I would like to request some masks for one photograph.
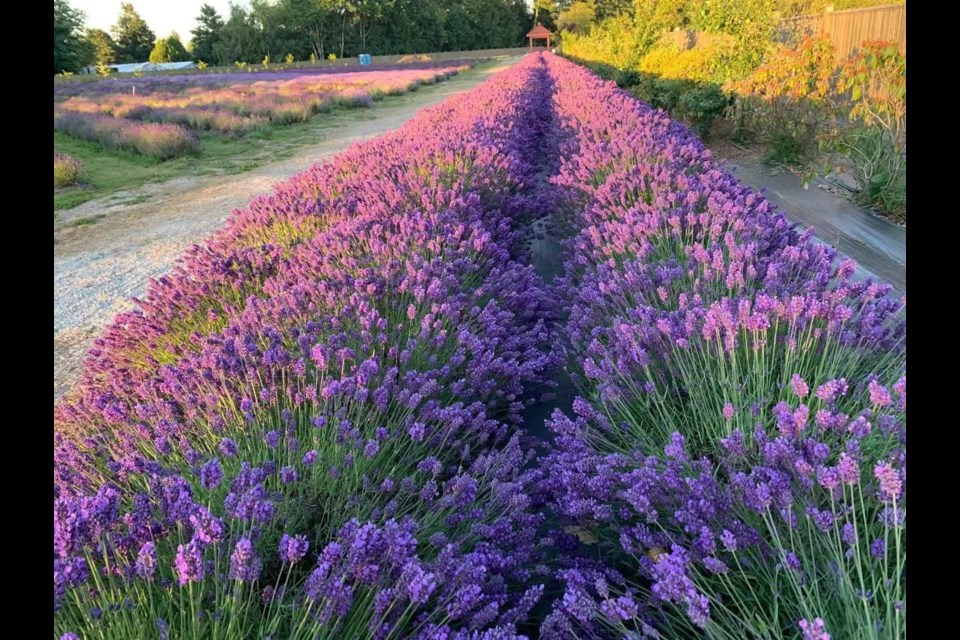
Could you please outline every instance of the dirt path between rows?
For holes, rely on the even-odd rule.
[[[421,88],[415,93],[379,102],[369,110],[341,112],[333,116],[319,143],[301,148],[291,157],[238,175],[202,178],[185,177],[116,194],[58,213],[54,228],[54,401],[68,391],[78,380],[84,356],[96,336],[117,313],[133,308],[130,298],[143,295],[149,280],[169,271],[183,252],[222,225],[234,209],[244,208],[253,197],[271,191],[273,185],[307,169],[311,164],[325,162],[353,143],[396,129],[421,109],[478,86],[491,75],[521,60],[520,55],[456,76],[446,82]],[[94,225],[75,223],[100,217]]]

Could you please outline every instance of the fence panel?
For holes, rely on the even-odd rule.
[[[906,5],[902,4],[837,11],[826,11],[822,14],[785,19],[779,23],[775,37],[778,42],[794,46],[805,37],[819,33],[825,33],[830,36],[838,60],[846,57],[857,50],[864,40],[884,40],[898,43],[902,53],[906,55]]]

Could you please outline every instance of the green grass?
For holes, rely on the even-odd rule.
[[[309,122],[282,126],[276,125],[240,138],[227,138],[208,132],[199,132],[203,148],[200,154],[160,161],[125,152],[105,150],[96,143],[54,132],[54,149],[79,159],[84,165],[84,183],[78,186],[54,190],[54,212],[74,207],[88,201],[106,196],[119,191],[136,188],[144,184],[161,182],[183,176],[229,175],[245,172],[265,164],[293,156],[298,148],[323,141],[326,130],[353,122],[373,119],[377,117],[370,109],[338,107],[328,113],[315,115]],[[415,93],[411,92],[399,96],[383,98],[393,104],[402,104],[406,100],[414,100]],[[447,81],[423,87],[427,91],[471,75],[471,71],[465,71]],[[475,66],[473,72],[497,64],[493,61]],[[126,201],[118,204],[133,204],[146,196],[136,196],[133,201]]]
[[[204,131],[200,135],[203,146],[202,154],[160,161],[125,152],[105,150],[97,143],[74,138],[54,131],[54,149],[80,159],[84,163],[86,182],[82,186],[54,191],[54,211],[70,208],[92,199],[103,197],[115,192],[140,186],[146,183],[160,182],[182,176],[199,176],[240,173],[269,162],[291,156],[298,147],[317,142],[319,134],[330,126],[330,116],[320,116],[309,122],[298,125],[276,126],[235,140]]]

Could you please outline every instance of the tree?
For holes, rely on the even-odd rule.
[[[147,60],[155,45],[156,37],[154,33],[136,11],[131,3],[122,3],[121,12],[117,22],[112,29],[116,42],[116,52],[119,62],[141,62]]]
[[[334,18],[334,5],[337,0],[281,0],[278,6],[279,12],[278,18],[290,35],[291,41],[287,48],[296,50],[298,58],[308,58],[311,54],[317,59],[326,59],[327,43],[333,38],[331,31]]]
[[[385,4],[382,0],[352,0],[353,10],[355,21],[357,27],[361,50],[366,53],[367,45],[367,40],[371,30],[382,16],[382,12]]]
[[[557,9],[557,4],[556,0],[533,0],[534,20],[534,24],[542,24],[548,28],[554,25],[554,15]]]
[[[172,55],[168,44],[167,39],[158,39],[154,47],[149,56],[149,62],[154,63],[166,63],[172,61]]]
[[[110,34],[102,29],[87,29],[86,39],[93,53],[92,62],[99,68],[105,70],[108,65],[116,63],[116,46]]]
[[[190,60],[190,56],[176,31],[174,31],[166,40],[171,59],[174,62]]]
[[[344,56],[345,45],[346,41],[347,25],[351,24],[356,8],[351,2],[351,0],[335,0],[334,7],[337,17],[339,45],[339,56],[342,60]]]
[[[262,59],[264,54],[259,47],[260,35],[247,11],[240,5],[230,4],[230,16],[226,23],[221,31],[221,40],[217,48],[218,56],[225,61],[256,63]]]
[[[606,18],[624,15],[634,15],[634,8],[635,2],[631,0],[598,0],[596,4],[596,9],[597,19],[601,20]],[[659,0],[651,0],[655,3]]]
[[[89,63],[92,57],[92,49],[82,36],[81,31],[85,17],[83,13],[72,8],[66,0],[54,0],[54,73],[69,72],[76,72]]]
[[[579,0],[570,5],[567,9],[559,14],[557,20],[557,28],[560,30],[570,31],[576,33],[582,33],[588,31],[589,29],[596,20],[596,4],[594,0]]]
[[[192,44],[194,58],[208,63],[213,62],[222,65],[230,61],[220,59],[217,54],[217,49],[221,42],[222,31],[225,25],[223,20],[214,7],[204,3],[200,10],[200,14],[197,18],[197,27],[191,31],[193,37]]]

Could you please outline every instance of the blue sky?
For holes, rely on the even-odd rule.
[[[229,12],[228,0],[130,0],[136,10],[158,37],[165,37],[176,30],[185,44],[191,37],[190,32],[196,25],[196,19],[203,4],[210,4],[226,19]],[[122,0],[70,0],[71,6],[84,12],[86,16],[86,27],[97,28],[109,31],[119,15]],[[236,2],[247,6],[248,2]]]

